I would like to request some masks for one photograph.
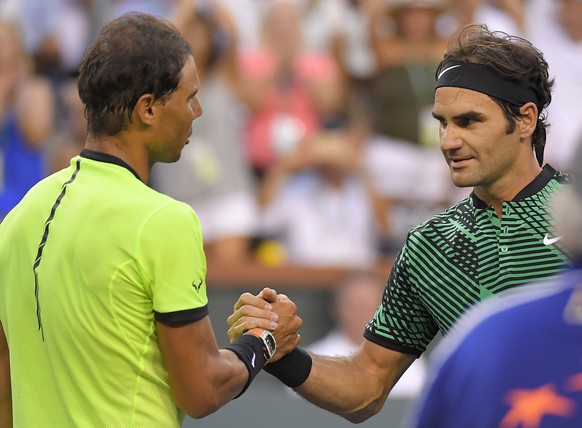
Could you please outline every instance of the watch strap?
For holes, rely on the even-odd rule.
[[[257,337],[262,341],[263,345],[263,349],[265,361],[268,361],[274,354],[276,350],[276,342],[274,336],[267,330],[256,327],[243,332],[243,335],[251,335]]]

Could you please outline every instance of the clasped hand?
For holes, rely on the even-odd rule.
[[[249,293],[242,294],[233,307],[233,314],[228,317],[227,322],[229,326],[228,335],[231,342],[235,341],[244,331],[257,327],[271,331],[276,340],[277,350],[275,354],[268,362],[276,361],[296,348],[301,340],[299,330],[302,324],[302,320],[297,314],[297,307],[285,294],[277,294],[276,290],[266,287],[256,296]]]

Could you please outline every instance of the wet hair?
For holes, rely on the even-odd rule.
[[[538,117],[537,124],[532,136],[532,146],[539,164],[542,165],[548,125],[546,109],[551,102],[551,91],[555,81],[549,77],[548,65],[541,52],[527,40],[516,36],[512,36],[500,31],[490,31],[486,25],[480,24],[471,24],[462,28],[452,37],[443,59],[437,68],[436,77],[440,74],[444,64],[451,60],[483,65],[488,67],[501,77],[515,84],[532,87],[536,94],[537,98]],[[516,127],[516,120],[522,116],[519,110],[522,107],[492,96],[490,97],[500,106],[508,122],[507,133],[513,132]]]
[[[155,100],[163,101],[178,88],[183,68],[192,51],[190,46],[173,25],[167,21],[142,13],[133,12],[124,15],[105,25],[99,32],[95,41],[85,54],[80,66],[78,82],[79,95],[85,105],[88,133],[95,135],[115,135],[126,129],[131,121],[132,113],[139,98],[145,94],[152,94]]]

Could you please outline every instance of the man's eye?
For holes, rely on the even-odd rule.
[[[458,120],[458,125],[461,127],[467,127],[471,125],[471,124],[475,122],[472,118],[462,118]]]

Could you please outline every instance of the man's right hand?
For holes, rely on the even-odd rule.
[[[297,314],[297,307],[285,294],[279,294],[271,288],[265,288],[256,296],[249,293],[242,294],[235,304],[233,314],[229,316],[227,321],[229,326],[228,335],[231,342],[235,341],[244,331],[257,327],[272,331],[277,343],[277,350],[275,354],[268,362],[276,361],[297,347],[301,340],[298,332],[302,324],[302,320]]]

